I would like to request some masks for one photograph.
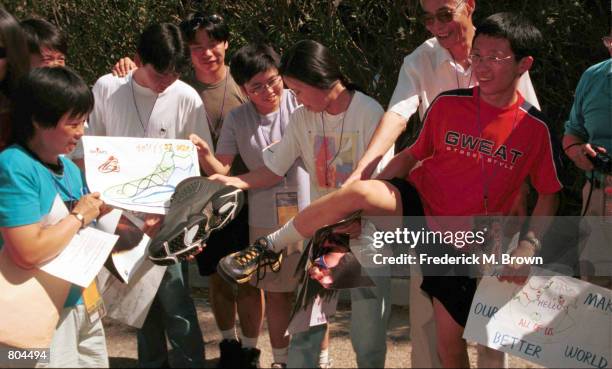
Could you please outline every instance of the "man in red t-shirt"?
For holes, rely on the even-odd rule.
[[[539,240],[549,224],[536,217],[554,215],[558,204],[558,193],[562,187],[558,177],[559,153],[541,113],[524,100],[517,90],[518,79],[532,67],[535,48],[542,35],[536,28],[515,14],[499,13],[487,18],[476,30],[471,56],[478,87],[444,92],[435,99],[425,116],[422,132],[414,144],[397,155],[379,176],[382,180],[357,181],[315,201],[279,230],[260,240],[251,248],[261,259],[279,252],[287,245],[313,235],[319,227],[337,222],[357,210],[369,215],[427,216],[428,226],[434,230],[440,226],[432,223],[432,216],[469,216],[485,214],[508,214],[522,184],[528,177],[538,193],[538,200],[532,213],[533,219],[511,256],[533,256],[539,249]],[[469,367],[465,341],[462,336],[470,305],[476,289],[477,280],[466,276],[438,277],[425,275],[421,287],[433,300],[438,339],[437,348],[444,367]],[[330,271],[326,268],[333,268],[341,257],[332,252],[309,271],[312,278],[329,283]],[[511,274],[519,265],[511,265],[499,279],[520,283],[526,278]]]

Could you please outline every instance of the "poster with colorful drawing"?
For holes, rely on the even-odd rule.
[[[552,275],[539,269],[533,271],[524,286],[498,281],[496,277],[484,277],[479,285],[471,307],[469,318],[464,333],[464,338],[526,359],[535,363],[548,367],[585,368],[609,368],[612,363],[612,291],[571,277]]]
[[[93,192],[100,192],[103,200],[110,205],[124,209],[148,213],[165,214],[169,207],[169,202],[177,184],[186,178],[200,175],[196,147],[188,140],[118,137],[83,136],[83,141],[86,176],[89,189]]]

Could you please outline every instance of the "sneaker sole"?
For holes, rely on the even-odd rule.
[[[158,249],[153,253],[149,247],[149,259],[154,263],[160,265],[171,265],[186,259],[190,256],[197,254],[200,247],[206,247],[205,243],[208,239],[210,234],[223,228],[238,215],[244,204],[244,195],[242,190],[229,186],[222,186],[222,187],[211,196],[205,204],[201,213],[192,215],[188,220],[178,227],[176,231],[165,237],[169,240],[159,244]],[[231,198],[235,200],[233,203],[226,203],[219,206],[222,214],[214,214],[213,203],[224,198]],[[232,209],[224,209],[229,204],[231,204]],[[155,256],[161,253],[165,253],[165,255]]]

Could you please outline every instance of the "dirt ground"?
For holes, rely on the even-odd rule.
[[[409,334],[409,324],[408,307],[393,305],[387,336],[387,349],[386,368],[409,368],[412,349]],[[132,368],[137,366],[136,333],[135,329],[108,319],[104,319],[111,368],[117,368],[121,367]],[[349,368],[356,367],[355,355],[351,345],[349,334],[350,320],[350,303],[341,303],[332,322],[330,351],[333,367],[340,368]],[[205,346],[206,367],[216,367],[219,354],[218,346],[221,337],[216,327],[212,313],[206,297],[207,291],[203,289],[193,295],[198,296],[194,298],[198,314],[200,325],[204,334]],[[262,351],[261,360],[261,367],[268,367],[272,362],[271,348],[268,337],[267,328],[265,326],[259,341],[259,347]],[[510,355],[509,360],[509,368],[540,368],[540,366]],[[476,367],[476,349],[474,345],[470,345],[469,349],[471,366]],[[172,364],[172,351],[169,359]]]

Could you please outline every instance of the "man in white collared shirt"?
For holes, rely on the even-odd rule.
[[[409,118],[418,110],[421,119],[437,95],[444,91],[471,87],[478,83],[472,70],[469,56],[475,29],[472,19],[476,0],[420,0],[424,13],[421,18],[425,26],[434,36],[423,43],[404,59],[396,87],[386,112],[383,116],[365,153],[345,185],[359,179],[369,179],[378,162],[406,128]],[[422,280],[418,266],[411,266],[410,305],[410,318],[412,349],[412,367],[441,367],[436,350],[436,338],[431,299],[419,288]],[[479,346],[478,367],[496,367],[507,366],[501,352]],[[527,71],[520,79],[518,89],[527,102],[540,109],[538,101]]]

